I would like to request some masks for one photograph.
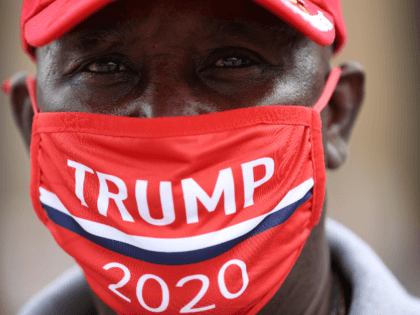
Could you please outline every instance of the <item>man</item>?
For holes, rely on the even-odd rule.
[[[32,176],[31,191],[35,209],[61,246],[79,263],[91,288],[95,311],[79,269],[74,271],[23,311],[29,314],[82,314],[89,311],[104,314],[148,314],[157,312],[168,314],[195,312],[215,314],[420,314],[420,302],[408,296],[369,249],[342,227],[329,223],[329,248],[325,231],[324,167],[337,168],[345,161],[349,137],[363,98],[364,73],[360,64],[349,62],[341,67],[341,74],[330,66],[329,59],[345,45],[345,31],[338,1],[229,1],[151,1],[135,2],[119,1],[81,1],[25,2],[22,18],[23,47],[37,62],[36,81],[17,76],[12,80],[11,102],[17,123],[28,146],[31,142]],[[322,139],[319,118],[315,111],[321,111]]]

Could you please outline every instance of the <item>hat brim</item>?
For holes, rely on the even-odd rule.
[[[66,0],[57,0],[53,2],[40,12],[31,18],[25,23],[24,34],[26,40],[29,45],[35,47],[41,47],[48,44],[64,35],[77,25],[102,8],[115,0],[74,0],[70,1]]]
[[[252,0],[256,3],[267,9],[269,11],[280,18],[300,32],[318,44],[322,46],[330,45],[334,42],[335,36],[334,18],[332,17],[330,13],[320,8],[312,2],[307,0],[299,2],[300,1],[282,0]]]
[[[41,47],[59,38],[68,32],[77,25],[102,8],[115,0],[56,0],[40,12],[27,20],[23,31],[26,42],[33,47]],[[262,6],[295,28],[300,32],[318,44],[324,46],[332,44],[335,37],[334,19],[329,13],[323,10],[308,0],[304,1],[304,8],[299,2],[288,0],[252,0],[256,3]]]

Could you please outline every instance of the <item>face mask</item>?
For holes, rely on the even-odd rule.
[[[99,297],[119,314],[187,313],[214,314],[256,314],[275,294],[294,265],[311,231],[320,219],[325,191],[325,169],[322,143],[320,111],[327,104],[340,76],[340,69],[333,68],[321,98],[313,108],[294,106],[269,106],[240,109],[196,116],[146,119],[82,113],[35,113],[31,146],[32,175],[31,180],[31,195],[36,214],[49,229],[57,242],[81,267],[90,286]],[[30,77],[28,87],[36,110],[35,81]]]

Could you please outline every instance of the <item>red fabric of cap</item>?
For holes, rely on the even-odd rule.
[[[100,9],[114,0],[24,0],[22,9],[21,22],[21,33],[23,49],[35,60],[33,47],[41,47],[57,39],[65,34],[78,24]],[[337,43],[335,54],[337,55],[345,45],[346,41],[346,32],[343,17],[341,11],[340,0],[252,0],[262,6],[294,27],[303,34],[322,46],[331,45],[337,38]]]
[[[100,9],[114,0],[24,0],[22,9],[21,22],[21,34],[23,49],[35,60],[33,47],[42,47],[57,39],[65,34],[78,24]]]
[[[322,46],[331,45],[337,38],[337,45],[335,48],[335,56],[344,48],[346,41],[346,31],[344,21],[341,10],[340,0],[252,0],[262,6],[295,28],[300,32],[315,42]]]

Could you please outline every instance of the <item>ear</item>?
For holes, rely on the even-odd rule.
[[[330,114],[329,121],[326,133],[326,149],[325,151],[328,169],[335,169],[341,166],[344,162],[348,153],[348,144],[351,133],[364,97],[365,72],[362,66],[358,62],[351,61],[340,67],[342,71],[340,79],[336,88],[328,105]]]
[[[19,129],[23,138],[25,144],[28,150],[29,150],[31,140],[32,124],[33,119],[34,115],[32,105],[26,83],[27,74],[23,73],[16,73],[11,80],[10,94],[9,99],[11,108],[15,122]]]

